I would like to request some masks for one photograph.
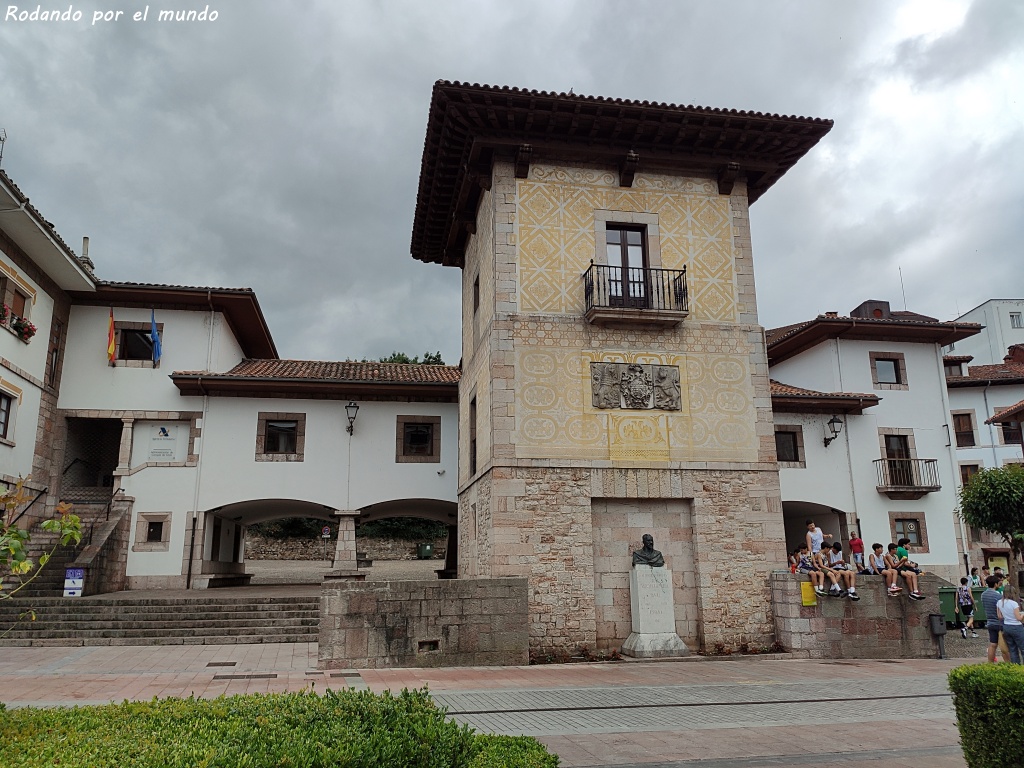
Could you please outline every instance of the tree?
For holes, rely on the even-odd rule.
[[[29,556],[28,543],[30,539],[29,531],[19,528],[17,512],[31,499],[23,486],[23,481],[19,480],[13,488],[9,488],[0,495],[0,506],[2,510],[0,521],[0,600],[10,600],[38,577],[58,546],[80,543],[82,536],[80,519],[71,512],[71,504],[62,502],[57,505],[54,518],[41,522],[41,528],[45,531],[57,534],[57,540],[49,550],[40,555],[37,564]],[[35,619],[35,612],[30,608],[17,617]],[[9,633],[11,627],[0,633],[0,638]]]
[[[413,364],[444,365],[444,362],[439,351],[433,353],[425,352],[421,360],[419,356],[411,357],[402,352],[393,351],[389,356],[381,358],[378,362],[388,363]],[[372,362],[364,360],[363,362]]]
[[[1024,549],[1024,466],[1010,464],[1002,467],[986,469],[975,474],[961,489],[959,499],[960,504],[959,515],[969,525],[999,534],[1010,547],[1012,554],[1009,564],[1011,583],[1015,583],[1013,574],[1017,571],[1017,564]]]

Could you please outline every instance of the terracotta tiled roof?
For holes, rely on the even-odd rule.
[[[996,412],[994,416],[986,420],[986,424],[1000,423],[1004,421],[1020,421],[1024,420],[1024,400],[1021,400],[1020,402]]]
[[[461,266],[468,235],[466,224],[475,220],[481,185],[490,175],[495,159],[517,159],[517,174],[535,158],[583,158],[586,162],[618,165],[631,156],[643,167],[684,168],[714,178],[735,163],[746,175],[748,199],[753,202],[777,181],[832,128],[831,120],[550,92],[439,80],[434,84],[427,121],[411,243],[411,255],[421,261]]]
[[[840,316],[836,313],[821,314],[812,320],[766,330],[765,334],[770,366],[813,347],[827,339],[840,337],[851,340],[862,340],[948,344],[978,334],[983,326],[976,323],[942,322],[914,313],[894,312],[887,318]]]
[[[57,232],[52,222],[48,221],[30,202],[28,198],[5,172],[0,168],[0,179],[9,186],[16,196],[24,205],[25,209],[43,225],[53,240],[63,248],[67,255],[95,280],[93,267],[81,259]]]
[[[947,385],[954,386],[970,386],[988,382],[1009,384],[1016,383],[1024,383],[1024,363],[1012,361],[1004,361],[1004,362],[992,365],[969,366],[967,376],[952,376],[947,378]]]
[[[131,288],[159,290],[199,292],[211,291],[222,293],[252,293],[252,288],[197,286],[191,286],[175,284],[146,283],[125,281],[112,281],[100,280],[96,285],[117,288]]]
[[[779,395],[804,396],[813,397],[846,398],[866,400],[866,399],[877,400],[879,399],[877,395],[864,393],[824,392],[806,389],[782,383],[773,379],[770,382],[770,391],[772,396]]]
[[[442,384],[458,384],[461,372],[457,366],[344,361],[339,362],[323,361],[246,359],[224,374],[199,371],[187,371],[175,372],[174,376],[207,376],[221,378],[245,378],[303,380],[330,382],[360,382]]]
[[[943,362],[952,364],[957,363],[970,363],[974,358],[970,355],[943,355]]]
[[[780,413],[834,413],[861,414],[864,409],[878,404],[880,398],[874,394],[835,392],[821,392],[785,384],[775,380],[769,380],[773,411]]]

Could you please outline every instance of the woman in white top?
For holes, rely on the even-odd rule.
[[[1007,584],[1004,589],[1002,598],[996,604],[998,617],[1002,622],[1002,631],[1009,650],[1009,661],[1019,664],[1024,664],[1024,619],[1018,599],[1018,591],[1016,587]]]

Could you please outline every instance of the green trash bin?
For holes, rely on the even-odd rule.
[[[942,614],[950,625],[955,626],[958,620],[955,611],[957,587],[939,587],[940,607]],[[975,602],[974,619],[976,628],[980,626],[986,619],[984,607],[981,601],[981,595],[986,589],[981,587],[972,587],[972,593]]]
[[[433,543],[419,543],[417,546],[417,553],[418,559],[423,560],[431,559],[433,555]]]

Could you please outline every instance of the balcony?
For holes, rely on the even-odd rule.
[[[587,322],[602,325],[620,325],[660,327],[673,327],[688,316],[688,303],[685,270],[674,270],[655,268],[626,268],[614,266],[592,264],[583,276]]]
[[[886,494],[891,499],[911,500],[920,498],[929,493],[941,490],[936,459],[879,459],[874,461],[877,479],[877,492]]]

